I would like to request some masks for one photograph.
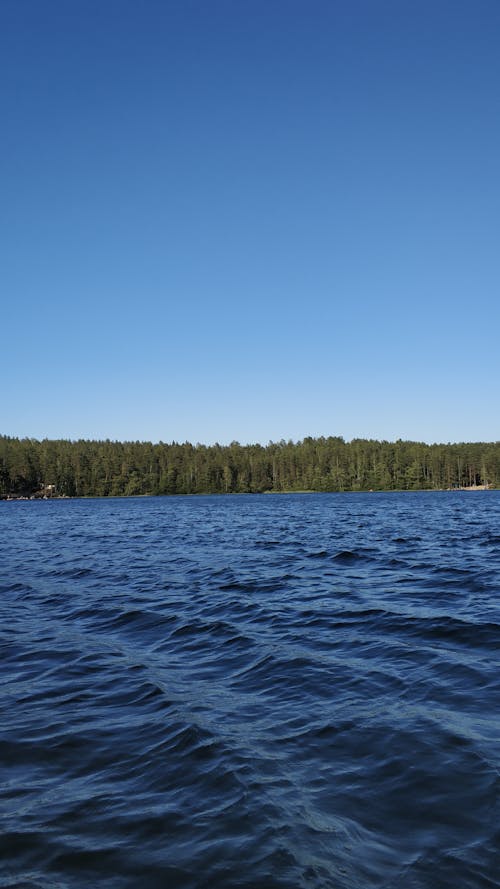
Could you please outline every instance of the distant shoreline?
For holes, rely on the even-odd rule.
[[[270,442],[267,446],[232,443],[228,446],[129,442],[16,439],[0,435],[0,498],[105,497],[113,496],[280,493],[316,492],[320,493],[458,490],[474,491],[500,487],[500,442],[450,445],[428,445],[416,442],[363,440],[344,441],[343,437],[308,438],[296,443],[290,441]]]
[[[158,494],[122,494],[100,495],[56,495],[49,497],[32,496],[0,495],[0,502],[45,502],[54,501],[132,499],[146,499],[158,497],[164,498],[183,497],[235,497],[308,495],[322,496],[341,495],[394,494],[462,493],[492,491],[500,490],[490,485],[480,485],[480,486],[428,489],[394,489],[326,491],[304,490],[269,490],[257,492],[182,492]]]

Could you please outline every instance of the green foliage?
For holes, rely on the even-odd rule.
[[[500,443],[427,444],[404,441],[392,442],[356,439],[347,444],[341,437],[307,438],[300,442],[271,442],[265,447],[256,444],[243,446],[236,441],[227,446],[215,445],[133,442],[45,440],[21,439],[0,436],[0,496],[31,496],[54,484],[57,495],[76,496],[118,496],[199,493],[250,493],[274,491],[350,491],[438,489],[487,483],[494,488],[500,486]]]

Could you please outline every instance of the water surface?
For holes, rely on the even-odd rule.
[[[22,889],[125,887],[295,889],[425,889],[500,887],[500,813],[498,801],[500,757],[499,591],[500,492],[451,493],[225,496],[0,503],[1,576],[0,793],[3,827],[0,843],[0,885]]]

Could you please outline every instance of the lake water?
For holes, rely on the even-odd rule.
[[[156,887],[192,889],[296,889],[480,889],[500,886],[500,492],[448,493],[217,496],[0,503],[1,576],[0,885],[22,889]]]

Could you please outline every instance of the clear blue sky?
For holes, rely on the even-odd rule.
[[[153,0],[2,0],[0,7],[0,202],[1,372],[0,433],[16,436],[245,443],[323,435],[433,441],[500,440],[498,393],[500,378],[500,2],[496,0]]]

